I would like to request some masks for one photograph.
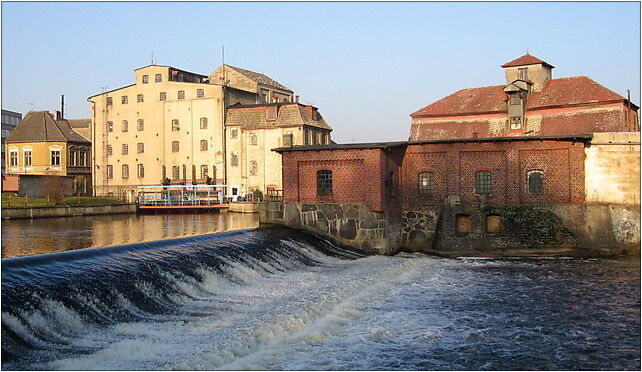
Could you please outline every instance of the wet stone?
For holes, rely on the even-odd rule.
[[[339,236],[344,239],[348,240],[352,240],[356,238],[357,234],[356,223],[354,219],[349,219],[340,225]]]
[[[303,204],[302,207],[302,212],[305,212],[317,210],[317,206],[314,204]]]

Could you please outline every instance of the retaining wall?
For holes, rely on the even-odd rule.
[[[83,207],[77,206],[62,206],[52,207],[30,208],[2,208],[2,219],[28,219],[33,218],[56,217],[78,216],[87,215],[119,214],[132,213],[136,213],[136,204],[120,204],[118,205],[96,206],[87,206]]]

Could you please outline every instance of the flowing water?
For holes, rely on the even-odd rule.
[[[319,369],[323,370],[422,369],[640,369],[640,259],[541,259],[497,260],[436,258],[417,254],[365,257],[342,250],[319,238],[289,230],[273,228],[232,232],[177,239],[14,258],[2,259],[2,368],[6,370],[25,369]]]

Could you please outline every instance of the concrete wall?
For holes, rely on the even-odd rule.
[[[625,132],[623,133],[595,133],[590,145],[585,150],[586,157],[585,162],[585,178],[586,202],[609,203],[636,205],[640,205],[640,132]]]
[[[32,208],[2,208],[2,219],[25,219],[32,218],[55,217],[64,217],[71,216],[92,215],[113,214],[136,213],[136,205],[132,204],[124,204],[120,205],[96,206],[84,207],[66,206],[54,207]]]

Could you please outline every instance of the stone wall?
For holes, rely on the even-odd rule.
[[[92,215],[115,214],[136,213],[136,204],[121,204],[119,205],[93,206],[84,207],[70,206],[31,208],[2,208],[2,219],[24,219],[50,217],[64,217],[73,216]]]

